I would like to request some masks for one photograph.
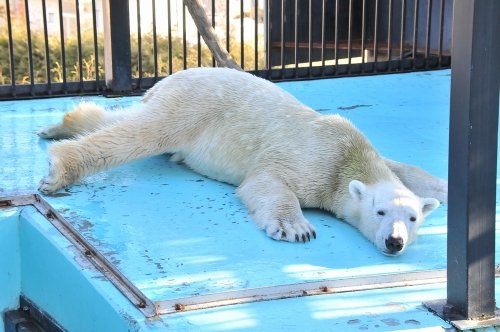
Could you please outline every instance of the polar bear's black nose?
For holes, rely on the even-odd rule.
[[[403,249],[404,243],[403,239],[400,237],[396,237],[390,236],[390,237],[386,239],[385,244],[386,244],[386,248],[392,253],[395,253],[400,251]]]

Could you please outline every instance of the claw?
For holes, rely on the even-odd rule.
[[[302,240],[305,244],[306,240],[306,237],[303,233],[302,235]]]
[[[312,231],[312,235],[315,240],[316,238],[316,232],[314,231]]]
[[[309,232],[306,233],[308,241],[310,241],[311,240]]]
[[[285,239],[287,236],[286,232],[284,231],[282,231],[281,235],[281,239]]]
[[[298,234],[295,234],[295,242],[300,242],[300,239]]]

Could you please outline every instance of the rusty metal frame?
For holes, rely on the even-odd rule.
[[[152,301],[133,284],[103,255],[91,244],[62,216],[45,200],[39,194],[26,194],[4,197],[0,197],[0,209],[4,208],[26,206],[32,206],[43,216],[87,258],[130,302],[148,318],[185,311],[197,310],[245,303],[301,297],[370,290],[442,283],[446,282],[446,270],[443,269],[367,276],[279,285],[200,295],[189,296],[167,300]],[[498,270],[496,276],[500,275]]]
[[[329,280],[280,285],[250,289],[245,289],[233,291],[193,296],[169,300],[156,302],[158,314],[170,314],[181,311],[187,311],[211,308],[228,305],[271,300],[276,300],[300,297],[380,289],[442,283],[446,282],[446,270],[435,270],[412,272],[396,274],[375,275]]]
[[[91,244],[62,216],[46,201],[39,194],[27,194],[15,196],[0,197],[0,208],[4,208],[26,206],[31,205],[40,213],[66,238],[74,245],[76,249],[84,255],[116,288],[120,290],[129,301],[148,318],[156,316],[156,305],[149,299],[133,284],[110,262]]]

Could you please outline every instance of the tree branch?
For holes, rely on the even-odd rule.
[[[201,5],[198,0],[184,0],[184,4],[187,8],[194,21],[199,32],[215,59],[218,66],[232,68],[242,70],[242,69],[234,60],[220,42],[208,18],[204,9]]]

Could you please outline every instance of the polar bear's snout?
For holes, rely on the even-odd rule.
[[[404,240],[400,237],[395,237],[391,235],[385,240],[385,244],[388,251],[392,254],[396,253],[402,250],[404,246]]]
[[[402,254],[406,249],[406,247],[410,244],[412,235],[410,234],[416,232],[415,226],[398,218],[391,220],[386,220],[381,223],[377,233],[375,243],[378,249],[384,254],[390,256],[394,256]]]
[[[386,239],[385,241],[385,245],[390,254],[397,254],[403,250],[408,241],[408,229],[406,224],[403,220],[399,220],[394,222],[392,226],[392,231]]]
[[[387,255],[397,255],[401,254],[409,243],[408,225],[403,221],[401,220],[397,220],[392,222],[387,222],[384,224],[382,224],[378,232],[376,244],[380,251]]]

